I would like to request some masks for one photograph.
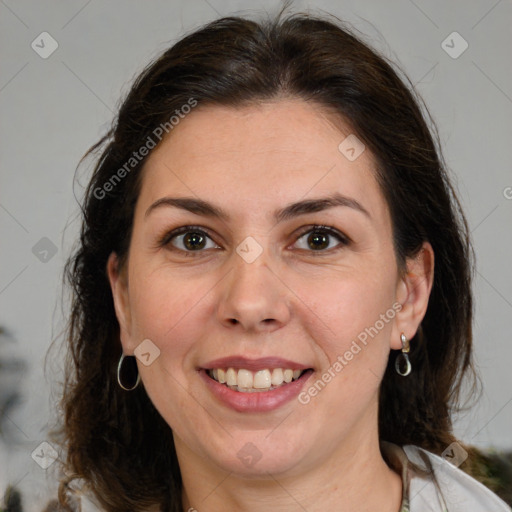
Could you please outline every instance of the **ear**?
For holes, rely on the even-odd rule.
[[[120,337],[124,353],[129,354],[133,352],[130,342],[131,338],[131,318],[128,288],[128,282],[126,272],[119,269],[119,260],[115,252],[110,254],[107,264],[107,272],[113,297],[116,316],[120,326]]]
[[[415,256],[406,260],[406,269],[403,275],[399,279],[397,285],[396,296],[397,300],[402,307],[395,317],[395,322],[393,326],[390,345],[392,349],[402,349],[400,337],[402,332],[410,340],[416,333],[420,324],[424,317],[427,309],[429,298],[433,283],[434,273],[434,253],[430,243],[424,242],[421,248]]]

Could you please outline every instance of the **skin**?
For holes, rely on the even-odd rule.
[[[368,149],[352,163],[337,148],[350,131],[348,125],[335,122],[317,105],[294,99],[236,108],[213,106],[195,108],[151,154],[145,166],[127,264],[118,269],[116,254],[110,255],[108,270],[125,354],[131,355],[143,339],[151,339],[161,353],[148,367],[137,361],[142,381],[152,402],[172,429],[184,484],[183,507],[214,512],[222,510],[259,511],[266,506],[275,510],[399,511],[402,489],[400,477],[386,465],[380,452],[378,433],[378,391],[391,349],[401,349],[400,334],[413,337],[425,313],[433,279],[433,251],[428,243],[399,271],[394,251],[389,210],[374,175],[375,162]],[[241,354],[250,358],[276,356],[303,363],[315,370],[306,387],[318,379],[367,327],[371,326],[397,302],[402,309],[306,406],[295,399],[276,410],[262,413],[239,413],[216,401],[198,374],[197,368],[216,358]],[[276,222],[272,213],[294,202],[333,195],[334,191],[356,200],[368,213],[342,205]],[[224,209],[230,218],[222,220],[168,206],[156,207],[146,215],[149,206],[165,196],[200,198]],[[201,251],[187,251],[181,236],[159,246],[158,238],[176,228],[190,225],[202,227],[211,237]],[[351,240],[346,245],[330,235],[328,248],[312,249],[307,242],[314,224],[332,226]],[[264,251],[253,263],[246,263],[235,250],[248,235],[254,238]],[[249,468],[236,455],[246,443],[253,443],[262,457]]]

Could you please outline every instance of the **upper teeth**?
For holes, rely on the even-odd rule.
[[[233,368],[224,369],[218,368],[209,371],[210,376],[220,383],[225,384],[233,389],[248,392],[261,390],[265,391],[283,384],[288,383],[299,378],[303,370],[284,369],[280,368],[271,369],[263,369],[255,372],[245,369],[241,369],[237,370]]]

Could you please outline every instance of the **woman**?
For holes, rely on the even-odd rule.
[[[77,478],[99,509],[109,511],[260,510],[499,511],[510,510],[499,498],[457,468],[468,455],[452,434],[450,413],[456,405],[463,377],[471,373],[471,252],[466,223],[447,176],[439,152],[415,98],[386,61],[343,28],[329,21],[299,15],[260,24],[238,18],[221,19],[180,40],[141,74],[122,105],[114,129],[93,148],[102,150],[85,198],[80,246],[67,267],[75,295],[69,331],[70,363],[63,402],[65,421],[63,432],[68,455],[60,495],[61,505],[73,509],[72,482]]]

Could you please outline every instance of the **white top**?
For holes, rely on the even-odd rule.
[[[509,506],[485,486],[443,458],[414,445],[407,445],[402,448],[396,445],[388,443],[382,443],[383,453],[395,470],[402,473],[403,489],[403,498],[400,512],[512,512]]]
[[[388,463],[402,476],[403,488],[403,494],[400,512],[512,512],[509,506],[485,486],[443,458],[414,445],[407,445],[402,448],[397,445],[381,441],[381,448]],[[96,512],[101,510],[90,497],[83,495],[81,500],[82,512]]]

